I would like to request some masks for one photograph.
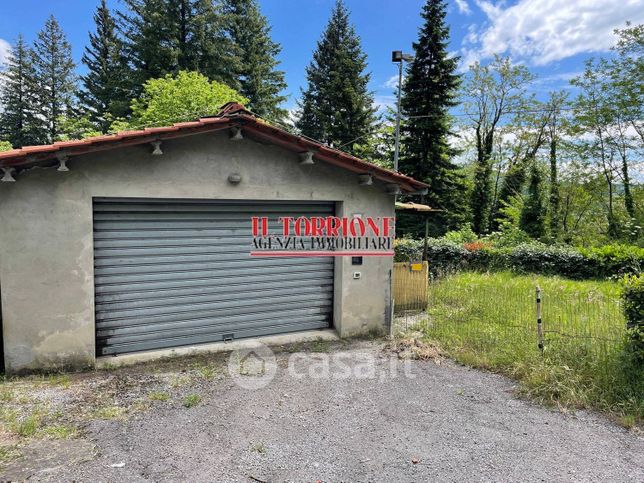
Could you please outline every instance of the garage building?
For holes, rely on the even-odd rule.
[[[216,116],[178,124],[0,153],[0,289],[3,360],[6,371],[92,367],[98,358],[285,333],[333,328],[341,337],[386,327],[390,311],[391,257],[366,257],[358,267],[350,257],[250,257],[250,218],[255,215],[286,216],[394,217],[394,194],[426,191],[424,184],[266,123],[237,104],[229,104]]]

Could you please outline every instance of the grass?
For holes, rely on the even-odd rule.
[[[69,374],[53,374],[48,376],[47,381],[51,385],[64,387],[62,388],[67,389],[71,386],[71,380]]]
[[[265,445],[262,443],[256,443],[251,446],[251,451],[256,452],[263,455],[267,453],[267,449]]]
[[[218,373],[218,369],[211,365],[202,365],[197,368],[197,373],[202,379],[209,380],[213,380]]]
[[[569,408],[593,408],[610,413],[626,426],[640,425],[644,418],[644,368],[636,366],[625,351],[625,322],[619,302],[620,287],[617,283],[594,281],[572,281],[556,277],[524,276],[507,273],[473,273],[465,272],[431,283],[428,317],[420,326],[426,340],[436,341],[444,352],[461,363],[503,373],[522,382],[522,392],[546,404]],[[544,337],[543,355],[538,348],[535,291],[537,285],[541,288]]]
[[[20,452],[16,445],[8,445],[6,446],[0,446],[0,469],[6,464],[20,456]]]
[[[109,420],[120,419],[125,414],[125,409],[121,407],[117,406],[108,406],[97,409],[93,414],[93,418]]]
[[[25,418],[23,421],[21,421],[17,427],[16,433],[21,436],[26,438],[34,436],[41,426],[42,422],[42,418],[40,414],[34,413]]]
[[[201,401],[201,397],[199,395],[195,394],[189,394],[184,398],[183,402],[183,406],[187,408],[190,408],[195,406]]]
[[[312,342],[310,346],[310,348],[312,352],[321,353],[326,353],[330,352],[331,348],[331,343],[327,340],[319,339],[317,340]]]
[[[77,430],[74,426],[63,424],[55,424],[44,428],[42,432],[46,436],[53,439],[68,439],[73,437],[77,435]]]
[[[170,396],[167,392],[159,391],[153,391],[148,394],[148,398],[153,401],[166,401],[168,400]]]

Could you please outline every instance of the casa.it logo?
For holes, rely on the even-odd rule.
[[[256,216],[251,218],[253,242],[250,255],[256,257],[300,257],[351,256],[355,257],[368,256],[393,256],[393,244],[395,233],[395,217],[337,217],[333,216],[321,217],[279,217],[272,219],[266,216]]]

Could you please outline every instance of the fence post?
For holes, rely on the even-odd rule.
[[[543,352],[544,346],[542,324],[542,318],[541,295],[541,290],[538,285],[536,288],[536,296],[537,318],[537,325],[538,347],[542,354]]]

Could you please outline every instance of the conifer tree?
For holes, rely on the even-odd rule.
[[[223,13],[227,26],[227,30],[239,56],[236,72],[239,93],[249,99],[248,108],[257,114],[270,120],[280,121],[286,117],[286,111],[280,106],[287,98],[279,93],[286,88],[284,72],[276,69],[279,63],[277,57],[281,51],[281,46],[272,40],[270,35],[271,29],[266,18],[261,13],[257,0],[223,0]]]
[[[29,49],[24,40],[23,36],[19,35],[15,45],[10,52],[5,71],[0,75],[0,103],[3,107],[0,117],[0,138],[10,143],[13,147],[18,148],[27,145],[39,144],[45,141],[43,124],[36,115],[37,101],[35,94],[35,73]]]
[[[130,78],[135,94],[140,93],[144,82],[149,79],[162,77],[169,73],[174,74],[179,71],[178,58],[178,49],[176,39],[176,19],[170,20],[171,10],[169,0],[122,0],[128,10],[119,13],[120,27],[124,35],[125,53],[132,67]]]
[[[530,173],[530,181],[528,189],[528,196],[523,206],[520,219],[520,228],[533,238],[538,239],[542,238],[545,234],[545,214],[543,205],[542,184],[542,175],[536,162],[533,162]]]
[[[102,132],[107,132],[110,124],[117,118],[126,116],[129,111],[129,99],[130,95],[127,83],[127,69],[123,55],[123,45],[117,34],[115,20],[110,11],[105,0],[102,0],[94,16],[96,27],[95,33],[89,33],[90,45],[86,47],[82,60],[88,69],[88,73],[81,77],[84,88],[79,95],[83,107],[92,123]]]
[[[53,15],[48,18],[43,29],[39,32],[33,48],[32,57],[35,70],[36,88],[36,96],[38,100],[39,115],[44,120],[46,141],[51,142],[57,139],[60,132],[59,125],[60,119],[71,112],[76,95],[76,88],[74,71],[75,67],[72,57],[71,46],[56,19]]]
[[[446,4],[444,0],[427,0],[420,14],[425,23],[420,27],[418,41],[414,43],[414,59],[409,66],[403,88],[402,111],[406,119],[402,127],[402,143],[404,148],[400,163],[401,172],[429,184],[430,188],[425,200],[432,207],[444,210],[433,214],[430,220],[430,234],[441,235],[447,231],[459,227],[466,219],[467,209],[465,180],[460,168],[451,161],[456,152],[449,146],[448,139],[451,133],[451,123],[449,109],[457,104],[456,97],[461,77],[456,73],[459,58],[449,55],[448,47],[449,37],[449,27],[446,23]]]
[[[237,90],[240,86],[237,73],[241,64],[241,50],[235,43],[230,31],[228,22],[229,16],[225,11],[225,5],[211,0],[170,0],[168,22],[174,25],[173,37],[177,52],[177,60],[180,71],[196,71],[215,81],[224,83]]]
[[[373,95],[368,89],[370,74],[365,72],[367,65],[367,58],[362,49],[360,40],[349,20],[349,13],[342,0],[338,0],[334,8],[330,19],[313,55],[313,60],[306,70],[308,84],[299,103],[300,117],[295,125],[303,134],[352,153],[356,152],[357,146],[364,143],[368,135],[372,132],[375,119],[375,110],[373,106]]]
[[[238,73],[241,64],[240,51],[227,31],[227,17],[220,6],[209,0],[124,0],[127,10],[120,14],[120,26],[125,38],[125,51],[132,68],[131,81],[135,95],[141,94],[145,81],[152,78],[161,78],[168,74],[175,75],[180,71],[197,71],[212,80],[225,83],[234,88],[239,88]]]

